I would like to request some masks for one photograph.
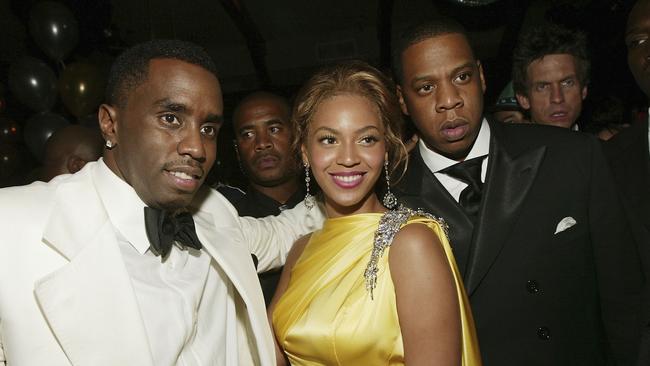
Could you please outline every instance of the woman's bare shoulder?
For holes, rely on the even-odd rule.
[[[311,233],[310,233],[303,236],[296,240],[294,244],[288,254],[285,266],[293,267],[293,266],[297,261],[304,250],[309,241],[311,237]]]
[[[421,223],[412,223],[404,226],[396,233],[391,246],[391,253],[396,252],[409,252],[413,254],[416,254],[424,252],[440,252],[442,248],[441,245],[441,241],[437,233],[432,230],[429,226]]]

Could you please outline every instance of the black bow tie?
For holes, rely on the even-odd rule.
[[[188,246],[197,249],[201,249],[202,245],[197,236],[193,219],[190,213],[184,212],[174,215],[169,212],[149,207],[144,207],[146,232],[151,245],[150,248],[155,255],[159,255],[163,258],[167,257],[175,241],[184,246]]]

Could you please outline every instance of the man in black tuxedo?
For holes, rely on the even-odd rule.
[[[399,41],[394,60],[398,92],[404,113],[411,117],[419,131],[420,143],[412,153],[408,171],[399,186],[401,201],[409,206],[420,207],[444,218],[449,225],[449,236],[472,306],[484,365],[603,365],[609,360],[631,365],[636,357],[640,328],[638,320],[641,277],[636,249],[629,238],[621,207],[598,142],[591,137],[551,126],[494,124],[483,118],[483,97],[485,83],[481,64],[475,57],[462,27],[449,19],[442,19],[407,30]]]
[[[604,149],[616,181],[622,194],[625,207],[634,231],[643,263],[646,278],[650,277],[650,150],[649,145],[650,133],[648,119],[640,123],[636,123],[624,130],[604,144]],[[650,105],[650,0],[641,0],[636,2],[629,15],[628,20],[625,39],[628,50],[628,65],[638,85],[648,98]],[[643,323],[645,327],[638,365],[650,365],[650,289],[645,290]]]
[[[554,24],[538,24],[530,27],[524,32],[520,36],[513,54],[513,85],[518,103],[530,114],[531,122],[539,124],[549,125],[578,130],[578,121],[582,110],[583,102],[587,96],[588,90],[590,62],[588,55],[586,34],[578,30],[570,29]]]

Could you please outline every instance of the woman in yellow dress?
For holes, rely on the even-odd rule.
[[[321,190],[320,200],[328,217],[322,229],[298,241],[290,253],[269,311],[278,347],[277,353],[278,365],[307,365],[481,365],[471,312],[447,237],[444,221],[426,213],[396,206],[395,197],[388,191],[381,202],[376,192],[397,175],[387,173],[405,170],[407,153],[399,137],[402,119],[393,84],[376,69],[362,62],[356,61],[323,70],[312,77],[301,90],[294,107],[295,146],[300,149],[306,172],[308,191],[305,203],[308,207],[315,203],[309,192],[314,179]]]

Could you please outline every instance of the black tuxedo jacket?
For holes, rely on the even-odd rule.
[[[622,364],[632,364],[636,358],[640,329],[639,319],[641,276],[637,253],[629,234],[613,184],[598,142],[585,135],[554,127],[492,124],[488,167],[479,217],[475,228],[456,202],[425,165],[417,148],[412,155],[407,173],[398,188],[401,202],[409,206],[422,208],[445,219],[449,226],[449,235],[473,310],[483,360],[485,366],[520,365],[600,365],[613,356]],[[574,219],[575,225],[556,233],[559,221]]]
[[[623,196],[626,209],[632,221],[637,225],[636,229],[641,231],[635,231],[638,237],[646,239],[650,237],[650,154],[648,144],[648,121],[633,125],[621,132],[603,145],[605,154],[610,164],[611,170]]]
[[[603,144],[605,154],[608,160],[615,179],[620,191],[629,220],[631,222],[641,256],[645,278],[650,278],[650,154],[648,144],[648,121],[633,125]],[[644,303],[643,323],[645,327],[640,354],[640,365],[650,365],[650,286],[646,283]]]

